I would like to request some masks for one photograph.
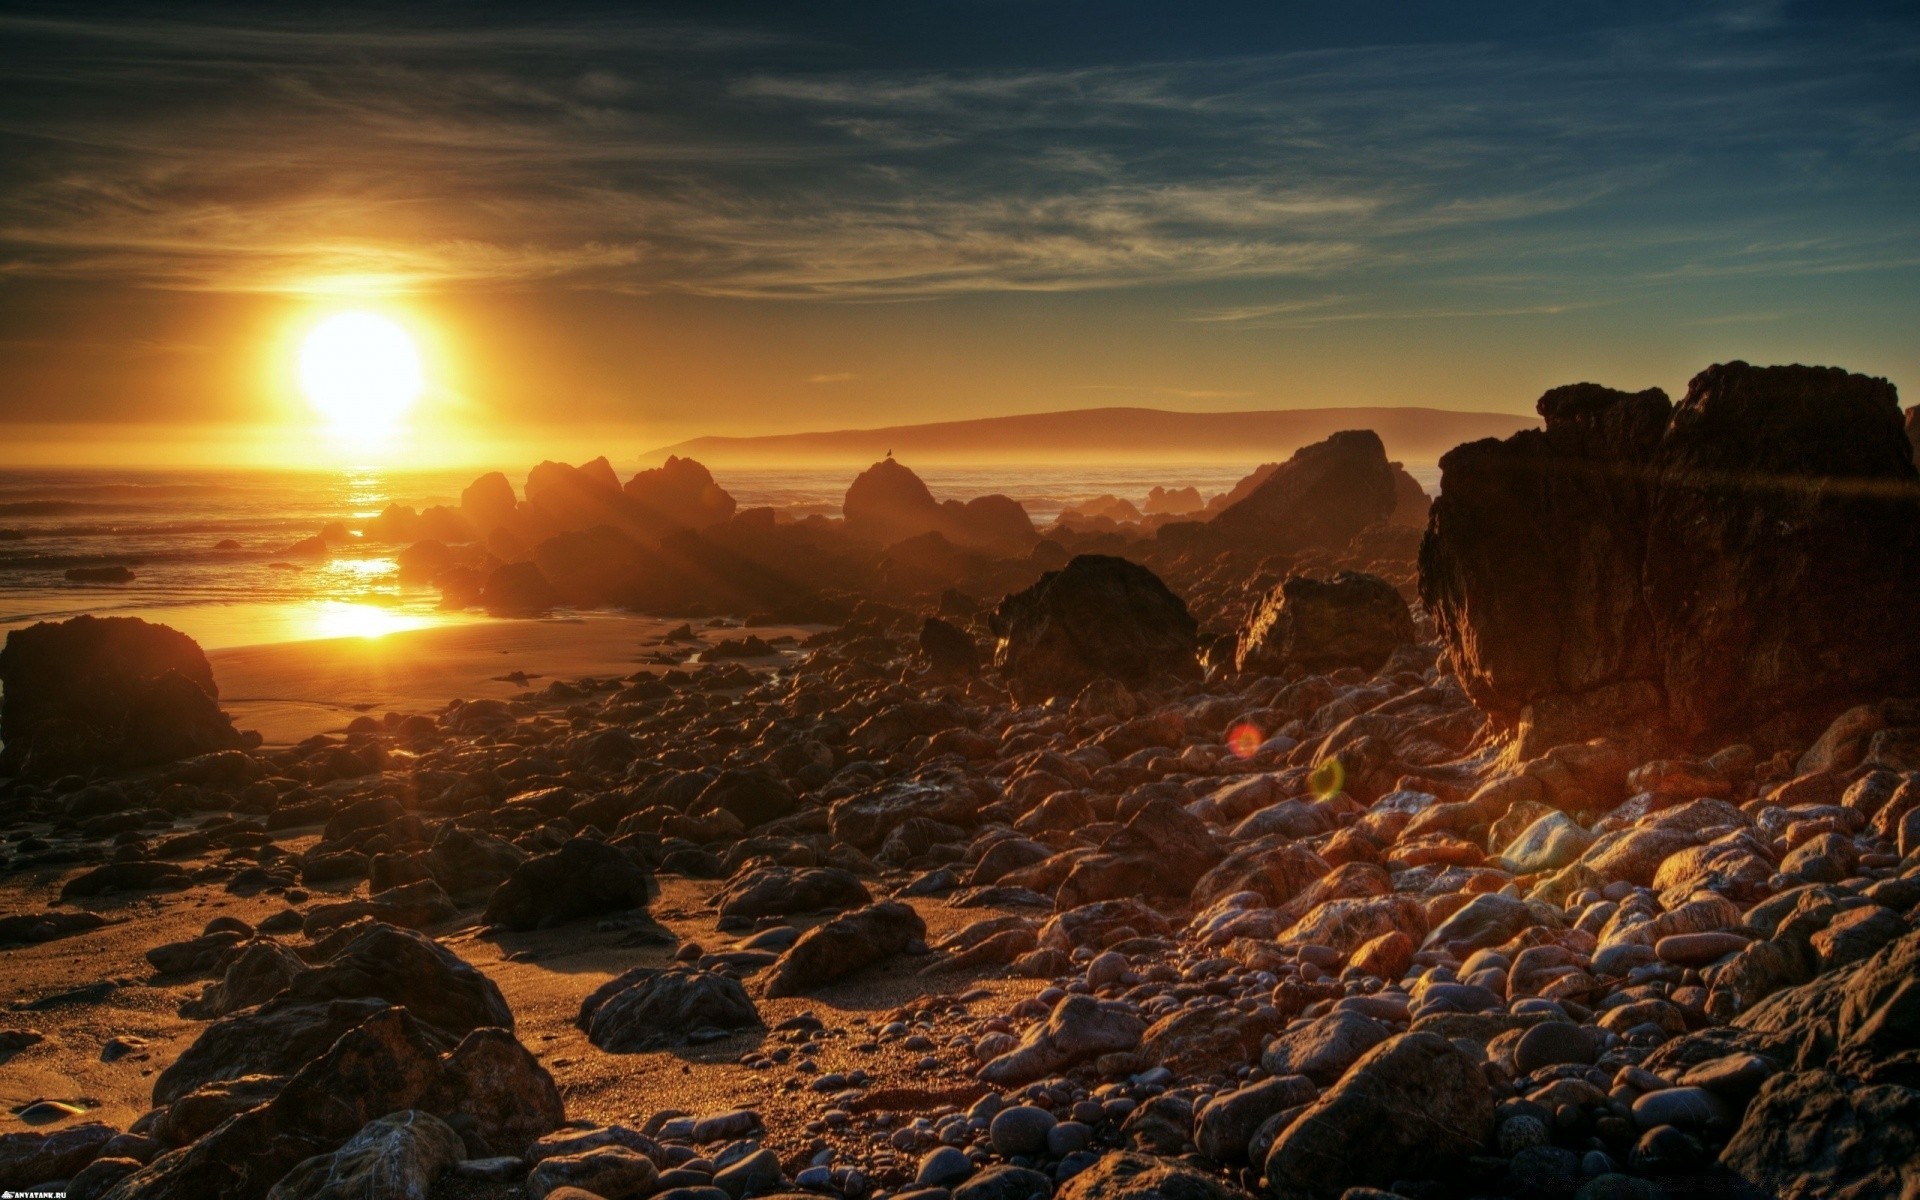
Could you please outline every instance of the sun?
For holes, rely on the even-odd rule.
[[[336,434],[357,440],[379,440],[394,430],[416,403],[426,383],[421,357],[412,335],[396,321],[374,312],[350,311],[328,316],[308,333],[301,345],[298,360],[299,382],[309,401]]]

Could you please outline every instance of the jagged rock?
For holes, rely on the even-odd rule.
[[[211,667],[195,641],[174,629],[135,618],[82,616],[58,623],[44,622],[9,632],[0,661],[0,775],[47,775],[149,766],[218,751],[259,745],[258,736],[239,733],[219,707]]]
[[[1284,1111],[1311,1103],[1318,1096],[1318,1089],[1303,1075],[1280,1075],[1217,1096],[1201,1110],[1196,1121],[1194,1141],[1200,1152],[1221,1163],[1245,1159],[1255,1133],[1270,1119]]]
[[[737,978],[712,971],[681,969],[660,970],[645,967],[632,969],[594,991],[585,1000],[576,1021],[596,1047],[611,1053],[639,1053],[684,1044],[692,1035],[760,1027],[761,1016]]]
[[[1024,701],[1076,694],[1093,680],[1105,677],[1136,687],[1164,675],[1187,676],[1197,674],[1196,623],[1183,603],[1150,570],[1123,559],[1104,555],[1079,555],[1062,570],[1045,573],[1030,589],[1005,597],[989,619],[997,641],[995,660],[1015,694]]]
[[[1390,583],[1371,574],[1343,571],[1328,580],[1292,575],[1271,591],[1259,604],[1240,636],[1236,658],[1239,670],[1281,673],[1294,666],[1309,672],[1324,672],[1351,666],[1374,672],[1386,663],[1396,648],[1416,641],[1416,632],[1405,601]]]
[[[1781,1200],[1865,1200],[1869,1197],[1909,1195],[1920,1189],[1920,1090],[1894,1084],[1864,1084],[1824,1070],[1776,1075],[1764,1083],[1720,1157],[1721,1163],[1766,1195]]]
[[[732,769],[720,773],[697,798],[690,811],[700,813],[718,809],[731,813],[748,829],[790,815],[798,807],[798,800],[791,788],[767,771],[758,769]]]
[[[332,1152],[376,1117],[412,1108],[432,1083],[438,1069],[437,1056],[423,1029],[402,1009],[387,1006],[351,1028],[303,1066],[270,1101],[230,1119],[189,1147],[166,1153],[118,1183],[106,1200],[200,1200],[211,1195],[233,1200],[261,1200],[278,1181],[303,1160]]]
[[[765,995],[773,997],[802,994],[872,964],[897,955],[925,937],[925,924],[912,907],[900,901],[886,901],[849,912],[808,931],[770,967]]]
[[[289,949],[270,938],[256,938],[243,946],[224,970],[220,979],[206,985],[199,998],[181,1004],[181,1015],[200,1020],[212,1020],[267,1001],[282,991],[293,978],[307,969],[307,964]]]
[[[1179,1163],[1133,1152],[1115,1151],[1107,1154],[1070,1178],[1056,1194],[1059,1200],[1249,1200],[1247,1193],[1228,1186],[1213,1176]]]
[[[425,1200],[437,1179],[465,1155],[461,1137],[437,1117],[425,1112],[405,1109],[371,1121],[336,1150],[298,1163],[268,1192],[268,1200]]]
[[[583,1196],[601,1197],[605,1200],[635,1200],[652,1192],[657,1176],[655,1165],[646,1155],[623,1146],[605,1145],[576,1154],[545,1157],[536,1164],[526,1180],[526,1195],[532,1200],[575,1200]]]
[[[525,851],[505,840],[461,829],[447,821],[437,832],[424,857],[426,868],[433,879],[456,901],[469,903],[488,896],[529,857]]]
[[[492,472],[481,476],[461,492],[460,507],[461,514],[483,535],[509,522],[513,517],[519,502],[511,484],[503,473]]]
[[[537,564],[529,560],[504,564],[495,568],[487,577],[479,601],[491,615],[524,617],[542,615],[559,603],[559,595]]]
[[[450,1119],[457,1118],[469,1124],[493,1153],[518,1154],[532,1141],[562,1127],[567,1117],[554,1078],[506,1028],[479,1028],[468,1034],[441,1063],[437,1078],[420,1101],[420,1108]]]
[[[971,636],[952,624],[937,617],[927,617],[924,622],[919,636],[919,647],[934,674],[942,678],[965,679],[977,675],[980,667],[978,647]]]
[[[1586,383],[1549,391],[1538,404],[1546,428],[1458,447],[1442,458],[1443,486],[1421,554],[1421,588],[1459,677],[1476,703],[1503,725],[1522,729],[1523,755],[1611,730],[1664,731],[1681,742],[1803,743],[1847,706],[1896,692],[1920,663],[1920,637],[1898,617],[1920,599],[1920,485],[1890,383],[1829,369],[1729,364],[1702,371],[1676,408],[1657,389],[1632,395]]]
[[[749,919],[828,909],[848,909],[870,903],[872,898],[865,886],[850,872],[834,867],[796,868],[775,866],[758,869],[733,879],[711,898],[720,917]]]
[[[30,945],[85,933],[104,926],[109,923],[105,917],[90,912],[59,912],[49,911],[0,917],[0,947]]]
[[[717,485],[706,467],[693,459],[670,456],[661,467],[639,472],[625,484],[623,490],[639,509],[644,521],[663,530],[676,527],[698,530],[726,521],[735,514],[736,503],[733,497]]]
[[[1230,504],[1201,529],[1196,544],[1206,553],[1237,549],[1257,556],[1296,554],[1311,548],[1340,549],[1360,530],[1388,519],[1396,507],[1396,484],[1379,436],[1369,429],[1338,432],[1323,441],[1299,449],[1242,498]]]
[[[879,848],[893,830],[916,818],[957,826],[971,826],[975,821],[983,799],[965,775],[954,772],[925,777],[889,780],[855,796],[834,802],[828,811],[832,836],[866,852]]]
[[[988,1062],[978,1073],[981,1079],[996,1086],[1011,1086],[1034,1080],[1103,1054],[1137,1048],[1146,1031],[1146,1023],[1122,1006],[1105,1004],[1088,995],[1069,995],[1057,1003],[1045,1022],[1028,1027],[1018,1046]]]
[[[47,1132],[29,1131],[0,1134],[0,1188],[22,1189],[70,1177],[98,1157],[117,1132],[106,1125],[90,1122]]]
[[[1337,1011],[1315,1019],[1311,1024],[1284,1033],[1267,1045],[1260,1059],[1263,1070],[1276,1077],[1303,1076],[1323,1086],[1336,1082],[1371,1049],[1387,1039],[1390,1031],[1381,1023],[1355,1012]]]
[[[1457,1160],[1480,1152],[1494,1133],[1494,1105],[1477,1061],[1436,1033],[1414,1032],[1394,1037],[1373,1049],[1277,1138],[1265,1162],[1269,1191],[1279,1200],[1333,1200],[1355,1185],[1387,1187],[1396,1179],[1434,1177]]]
[[[319,937],[330,931],[365,919],[410,929],[423,929],[451,919],[458,911],[451,898],[429,877],[376,892],[366,899],[314,906],[307,909],[301,926],[309,937]]]
[[[542,928],[589,916],[646,907],[654,891],[651,873],[619,849],[588,838],[576,837],[567,841],[559,850],[534,857],[516,867],[489,899],[483,920],[517,932]]]

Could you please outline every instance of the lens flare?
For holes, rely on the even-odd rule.
[[[1329,798],[1341,792],[1344,788],[1345,772],[1342,763],[1336,758],[1327,758],[1316,764],[1309,778],[1309,785],[1314,794],[1321,799]]]
[[[1233,754],[1242,759],[1251,758],[1259,749],[1265,739],[1259,728],[1249,722],[1241,722],[1233,727],[1228,734],[1226,744]]]

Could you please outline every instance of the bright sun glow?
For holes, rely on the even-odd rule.
[[[421,358],[412,336],[396,322],[375,312],[343,312],[325,319],[308,334],[300,349],[298,366],[300,383],[309,400],[336,434],[357,440],[379,440],[394,430],[419,398],[425,382]]]
[[[376,639],[390,634],[428,627],[436,623],[431,616],[395,611],[382,606],[330,600],[321,602],[317,607],[312,620],[312,636],[320,638],[355,638]]]

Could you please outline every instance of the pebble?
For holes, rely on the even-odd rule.
[[[991,1119],[990,1138],[995,1151],[1005,1157],[1038,1155],[1047,1150],[1049,1143],[1049,1136],[1058,1124],[1053,1114],[1044,1109],[1032,1106],[1018,1106],[1004,1109]]]

